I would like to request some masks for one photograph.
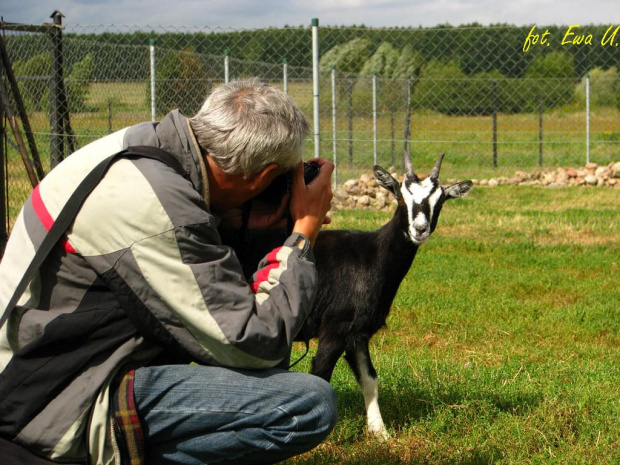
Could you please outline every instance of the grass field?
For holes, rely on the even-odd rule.
[[[393,439],[383,443],[365,437],[363,399],[352,375],[341,361],[332,380],[339,399],[340,420],[328,441],[312,452],[288,462],[298,464],[407,464],[565,463],[570,464],[620,463],[620,290],[620,190],[603,188],[557,188],[508,187],[476,188],[467,199],[447,204],[434,237],[423,246],[395,301],[387,329],[374,336],[371,349],[380,378],[380,405]],[[439,152],[448,152],[441,174],[447,178],[479,178],[513,174],[516,169],[539,169],[537,115],[500,115],[499,167],[492,167],[490,117],[451,117],[420,113],[412,120],[414,165],[421,172],[428,172]],[[144,103],[145,83],[114,84],[94,83],[88,104],[92,111],[71,116],[80,145],[125,126],[151,118]],[[580,166],[585,162],[584,113],[558,111],[544,116],[548,132],[545,166]],[[618,110],[607,109],[593,114],[592,160],[603,163],[619,159]],[[346,142],[338,141],[340,182],[371,170],[370,116],[355,121],[362,140],[356,140],[354,165],[348,169]],[[31,190],[16,151],[8,149],[10,219],[11,223]],[[387,212],[341,211],[333,213],[333,228],[374,229],[389,219]],[[45,166],[49,167],[48,115],[31,114]],[[389,118],[381,116],[380,163],[390,165]],[[322,153],[331,154],[331,140],[322,140]],[[298,367],[306,372],[311,364],[308,356]],[[331,128],[327,115],[321,127]],[[346,122],[340,122],[339,131],[346,131]],[[310,142],[306,154],[313,153]]]
[[[339,361],[332,383],[339,399],[339,422],[329,439],[314,451],[286,462],[292,464],[488,464],[556,463],[571,464],[620,463],[620,286],[620,191],[604,188],[568,188],[557,190],[529,187],[475,188],[469,198],[446,205],[434,236],[423,246],[397,296],[387,326],[372,339],[371,349],[380,380],[380,405],[392,439],[382,443],[364,435],[365,417],[362,395],[344,360]],[[333,228],[372,229],[387,221],[390,214],[370,211],[344,211],[333,213]],[[311,356],[302,361],[298,370],[309,371]],[[293,359],[303,354],[300,346]]]

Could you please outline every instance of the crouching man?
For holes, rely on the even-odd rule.
[[[105,464],[135,464],[272,463],[309,450],[326,438],[336,422],[336,398],[330,385],[317,377],[281,368],[311,308],[318,280],[311,248],[330,208],[332,163],[319,158],[319,176],[305,186],[301,161],[303,141],[308,132],[308,121],[287,95],[256,80],[234,82],[215,89],[194,118],[186,118],[176,109],[158,123],[142,123],[117,132],[83,147],[53,169],[34,191],[16,220],[0,266],[0,310],[8,315],[0,331],[0,446],[3,463],[55,462]],[[277,176],[289,170],[295,170],[290,205],[294,231],[283,244],[266,255],[250,283],[244,277],[236,254],[222,243],[217,228],[220,220],[263,191]],[[175,157],[182,172],[159,160],[136,156],[115,160],[83,204],[69,228],[38,269],[15,306],[8,306],[32,259],[70,195],[100,161],[130,146],[159,147]],[[282,207],[272,215],[255,219],[263,228],[280,222]]]

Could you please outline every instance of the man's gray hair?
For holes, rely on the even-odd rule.
[[[197,114],[190,119],[190,125],[201,148],[214,158],[223,171],[229,174],[242,174],[246,177],[258,172],[270,163],[276,163],[283,171],[292,167],[301,160],[304,140],[309,131],[309,124],[307,119],[289,96],[273,87],[256,79],[248,79],[219,86],[211,93]]]

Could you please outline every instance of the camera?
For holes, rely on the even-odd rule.
[[[279,176],[261,193],[254,199],[264,202],[279,205],[285,194],[292,192],[293,179],[294,175],[294,170],[290,170]],[[316,178],[320,169],[320,165],[316,162],[303,162],[304,172],[304,181],[306,185]]]
[[[221,224],[218,228],[222,239],[222,243],[234,249],[242,265],[243,272],[248,281],[256,270],[260,259],[268,252],[274,248],[281,245],[292,232],[294,224],[288,209],[283,217],[286,221],[286,227],[278,227],[267,230],[248,229],[248,224],[251,212],[255,201],[263,203],[263,209],[276,211],[281,204],[283,197],[292,190],[294,175],[294,169],[292,169],[275,178],[266,190],[244,204],[242,211],[242,222],[240,230]],[[318,175],[321,166],[315,162],[306,162],[304,166],[304,180],[307,185]]]

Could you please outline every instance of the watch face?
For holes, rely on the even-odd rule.
[[[302,250],[306,247],[307,241],[308,240],[304,237],[300,235],[294,244],[294,246],[301,250]]]

